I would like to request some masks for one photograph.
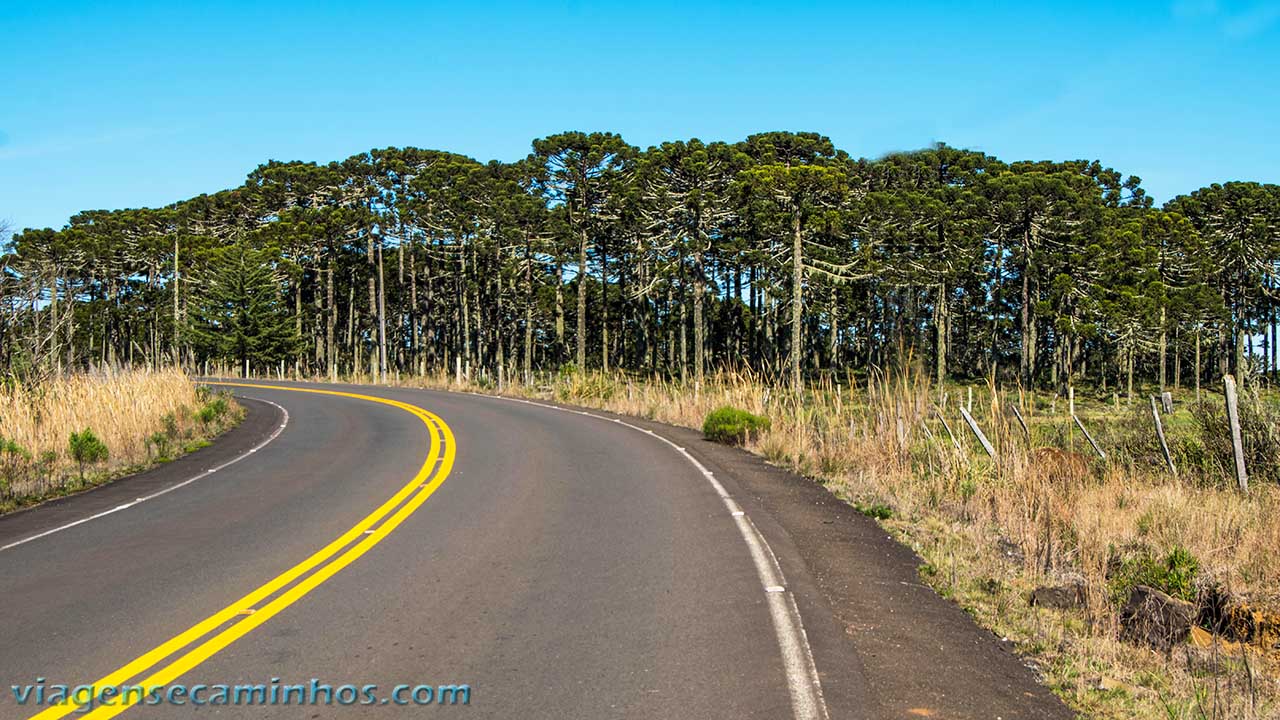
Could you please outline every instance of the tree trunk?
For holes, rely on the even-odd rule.
[[[1031,264],[1030,252],[1031,242],[1031,230],[1029,225],[1024,230],[1022,248],[1023,252],[1021,292],[1021,303],[1019,320],[1020,344],[1020,377],[1025,387],[1031,387],[1031,339],[1030,320],[1031,316],[1030,297],[1030,286]]]
[[[1166,309],[1162,304],[1160,315],[1159,358],[1159,387],[1161,394],[1165,391],[1167,375],[1167,352],[1168,338],[1166,322],[1167,317],[1166,313]]]
[[[696,388],[701,389],[704,381],[705,357],[704,296],[706,292],[705,273],[701,243],[701,239],[697,238],[698,245],[693,254],[693,330],[694,354],[694,379]]]
[[[325,341],[326,359],[326,370],[331,382],[336,382],[337,376],[337,353],[336,340],[337,310],[335,302],[335,282],[332,252],[331,248],[327,257],[326,280],[326,336]]]
[[[379,363],[379,382],[385,382],[388,368],[385,284],[384,261],[384,254],[381,241],[377,243],[378,279],[378,331],[379,353],[378,357]]]
[[[422,371],[421,334],[418,293],[418,277],[416,259],[416,242],[409,240],[408,256],[410,285],[409,292],[409,308],[408,319],[410,327],[410,345],[409,360],[412,372],[420,375]]]
[[[608,292],[608,269],[606,244],[602,242],[600,246],[601,272],[601,348],[602,370],[607,373],[609,369],[610,350],[609,341],[609,315]]]
[[[576,361],[579,371],[585,370],[586,365],[586,291],[587,269],[587,232],[584,226],[580,231],[578,262],[577,318],[576,323]]]
[[[174,363],[179,365],[181,361],[180,343],[181,339],[180,304],[180,283],[179,260],[180,253],[179,236],[175,233],[174,240],[173,271],[173,343],[172,352]]]
[[[947,334],[948,312],[948,292],[946,283],[942,283],[938,286],[934,317],[935,333],[935,375],[940,395],[945,383],[947,375],[947,365],[948,339]]]
[[[802,321],[803,279],[803,244],[800,213],[797,209],[792,215],[792,278],[791,339],[790,356],[791,386],[794,393],[800,395],[802,387],[801,364]]]
[[[557,256],[556,267],[555,312],[555,324],[556,344],[555,361],[557,365],[564,362],[566,350],[565,336],[566,328],[564,298],[564,262]]]
[[[532,384],[532,368],[533,334],[532,322],[534,297],[532,272],[531,237],[526,233],[525,238],[525,269],[524,278],[525,282],[524,343],[522,358],[524,383],[528,385]]]

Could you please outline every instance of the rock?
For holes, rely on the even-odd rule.
[[[1174,598],[1163,592],[1145,585],[1135,586],[1120,614],[1121,636],[1127,641],[1152,647],[1157,649],[1166,650],[1187,640],[1196,617],[1194,606],[1188,602]]]
[[[1077,582],[1063,585],[1037,587],[1031,594],[1029,600],[1030,605],[1062,610],[1074,609],[1083,606],[1085,599],[1085,589],[1082,583]]]

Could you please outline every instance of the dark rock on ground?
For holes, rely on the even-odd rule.
[[[1144,585],[1137,585],[1131,592],[1128,600],[1120,612],[1121,636],[1127,641],[1163,650],[1186,641],[1196,617],[1195,609],[1192,603],[1175,598],[1157,589]]]

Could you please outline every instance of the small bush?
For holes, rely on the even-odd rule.
[[[893,509],[884,504],[880,503],[865,504],[859,503],[854,504],[855,509],[865,516],[880,520],[890,520],[893,516]]]
[[[703,425],[703,432],[707,439],[728,444],[740,444],[757,437],[760,433],[769,429],[771,424],[767,417],[756,415],[747,411],[729,406],[723,406],[711,412],[706,418]]]
[[[71,456],[79,465],[80,478],[83,482],[85,466],[107,461],[109,452],[105,444],[95,435],[91,429],[86,428],[80,432],[72,432],[69,441],[69,448]]]
[[[217,395],[204,403],[197,413],[197,419],[204,424],[209,424],[223,417],[229,411],[229,405],[225,396],[221,395]]]
[[[163,434],[169,441],[177,438],[180,431],[175,413],[167,413],[162,418]]]
[[[1274,482],[1280,482],[1280,412],[1264,403],[1258,396],[1255,388],[1243,390],[1238,403],[1245,462],[1251,480]],[[1225,479],[1234,478],[1234,456],[1230,428],[1222,402],[1211,403],[1206,401],[1192,407],[1199,432],[1199,444],[1203,449],[1203,456],[1195,458],[1197,464],[1214,467],[1219,476]]]
[[[1180,546],[1175,546],[1161,559],[1146,551],[1123,560],[1110,580],[1112,599],[1121,604],[1135,585],[1145,585],[1158,589],[1174,597],[1193,602],[1196,597],[1195,579],[1200,569],[1199,561],[1191,552]]]
[[[170,437],[164,432],[156,432],[148,438],[149,445],[153,448],[156,459],[160,460],[164,460],[168,458],[170,453],[171,443]]]

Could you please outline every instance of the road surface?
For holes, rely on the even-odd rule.
[[[251,412],[245,423],[205,451],[105,488],[0,519],[0,682],[0,717],[397,717],[405,714],[499,718],[711,718],[1070,717],[1017,660],[914,578],[913,556],[816,486],[676,428],[487,397],[385,388],[303,386],[231,388]],[[223,706],[98,700],[96,706],[19,704],[10,686],[86,685],[180,685],[211,703],[221,687],[303,685],[319,704]],[[328,703],[311,681],[334,688],[351,685],[357,704]]]

